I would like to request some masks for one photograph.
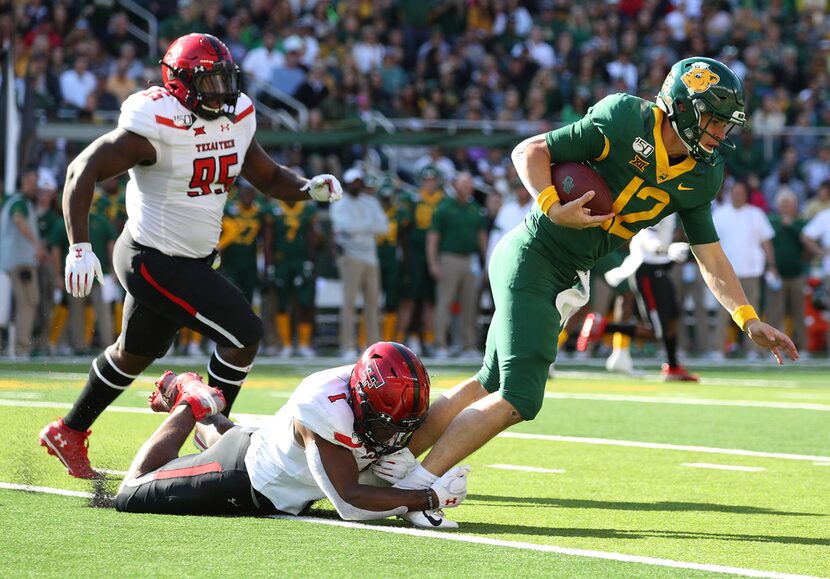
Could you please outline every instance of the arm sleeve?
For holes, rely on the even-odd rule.
[[[574,161],[578,162],[596,159],[602,156],[606,146],[606,138],[587,115],[578,121],[547,133],[545,137],[552,162],[561,162]]]
[[[690,245],[697,245],[711,243],[719,241],[719,237],[715,228],[712,216],[711,207],[709,203],[690,209],[678,213]]]
[[[345,520],[371,520],[405,514],[408,510],[404,505],[391,510],[383,511],[369,511],[355,507],[340,497],[327,475],[316,443],[312,442],[306,446],[306,457],[314,480],[335,508],[339,516]]]

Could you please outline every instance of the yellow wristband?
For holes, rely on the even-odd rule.
[[[753,306],[747,304],[739,307],[732,313],[732,318],[742,331],[745,331],[748,322],[755,319],[759,319],[759,316]]]
[[[559,202],[558,194],[554,185],[551,185],[540,192],[537,201],[543,213],[547,215],[550,208],[553,204]]]

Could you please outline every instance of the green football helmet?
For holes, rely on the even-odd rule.
[[[716,60],[703,57],[690,57],[677,62],[670,70],[657,96],[657,104],[666,114],[674,130],[686,147],[693,158],[713,166],[720,164],[723,160],[720,144],[730,150],[736,148],[734,143],[727,135],[736,126],[743,127],[746,123],[744,91],[740,79],[724,64]],[[706,130],[713,117],[728,122],[725,139],[719,139]],[[710,151],[699,142],[705,133],[720,143]],[[712,113],[708,121],[703,126],[702,115]]]

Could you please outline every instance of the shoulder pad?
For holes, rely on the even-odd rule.
[[[614,141],[616,136],[622,137],[633,131],[639,134],[643,132],[646,123],[654,117],[651,111],[652,103],[638,97],[622,93],[616,93],[605,97],[590,108],[587,115],[592,122],[609,140]]]
[[[160,140],[165,129],[187,130],[195,119],[194,115],[179,103],[180,102],[162,87],[153,87],[146,90],[132,94],[122,103],[121,112],[118,123],[119,127],[153,140]]]

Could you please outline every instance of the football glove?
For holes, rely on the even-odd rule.
[[[76,298],[85,297],[91,293],[94,280],[97,276],[99,283],[104,284],[102,267],[99,260],[92,250],[90,242],[72,244],[69,249],[65,264],[65,287],[67,292]]]
[[[334,176],[330,174],[320,174],[309,180],[301,189],[301,191],[308,191],[309,196],[315,201],[324,202],[333,202],[341,199],[343,194],[342,187],[338,179]]]
[[[417,460],[408,448],[404,448],[399,451],[383,457],[375,463],[371,465],[372,472],[378,477],[392,484],[396,483],[403,479],[413,471],[418,464]]]
[[[672,261],[676,263],[682,263],[687,260],[690,249],[689,243],[684,242],[674,242],[669,245],[667,249],[667,257]]]
[[[438,500],[437,508],[451,508],[459,506],[466,497],[467,493],[467,476],[471,469],[468,465],[454,467],[432,484],[430,488],[436,493]]]

